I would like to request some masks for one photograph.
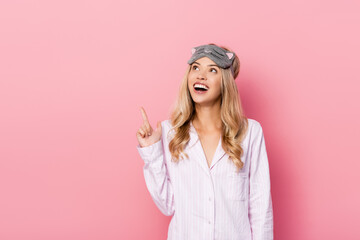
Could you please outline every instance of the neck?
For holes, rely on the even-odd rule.
[[[211,106],[207,106],[196,104],[195,105],[195,109],[196,113],[194,119],[193,118],[193,123],[195,122],[194,126],[198,129],[206,132],[217,131],[221,130],[222,125],[221,118],[221,110],[220,103]]]

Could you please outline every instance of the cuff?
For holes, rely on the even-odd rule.
[[[159,157],[163,154],[162,141],[162,139],[159,140],[151,145],[144,147],[140,147],[139,143],[136,147],[141,157],[144,161],[144,162],[148,162],[153,161]]]

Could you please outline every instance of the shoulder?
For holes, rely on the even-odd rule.
[[[262,126],[260,122],[254,119],[248,118],[248,137],[250,138],[250,142],[252,142],[256,139],[260,137],[261,138],[263,134],[263,131]]]
[[[170,119],[166,119],[162,121],[161,120],[162,132],[163,138],[167,140],[168,141],[170,141],[173,135],[173,134],[170,133],[170,131],[172,128],[171,120]]]
[[[260,131],[262,131],[262,127],[259,121],[258,121],[254,119],[248,118],[248,124],[249,124],[248,126],[249,130],[257,132]]]
[[[171,120],[170,119],[166,119],[162,121],[161,122],[162,128],[169,129],[172,127],[171,122]]]

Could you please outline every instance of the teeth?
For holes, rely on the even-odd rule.
[[[195,89],[195,87],[202,88],[208,90],[208,89],[205,85],[199,84],[195,84],[194,87]]]

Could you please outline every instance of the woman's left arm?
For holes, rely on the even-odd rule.
[[[251,144],[250,177],[249,208],[249,217],[252,233],[252,240],[273,240],[273,215],[272,200],[270,188],[270,179],[269,166],[264,136],[260,123],[256,122],[253,134],[254,139]]]

